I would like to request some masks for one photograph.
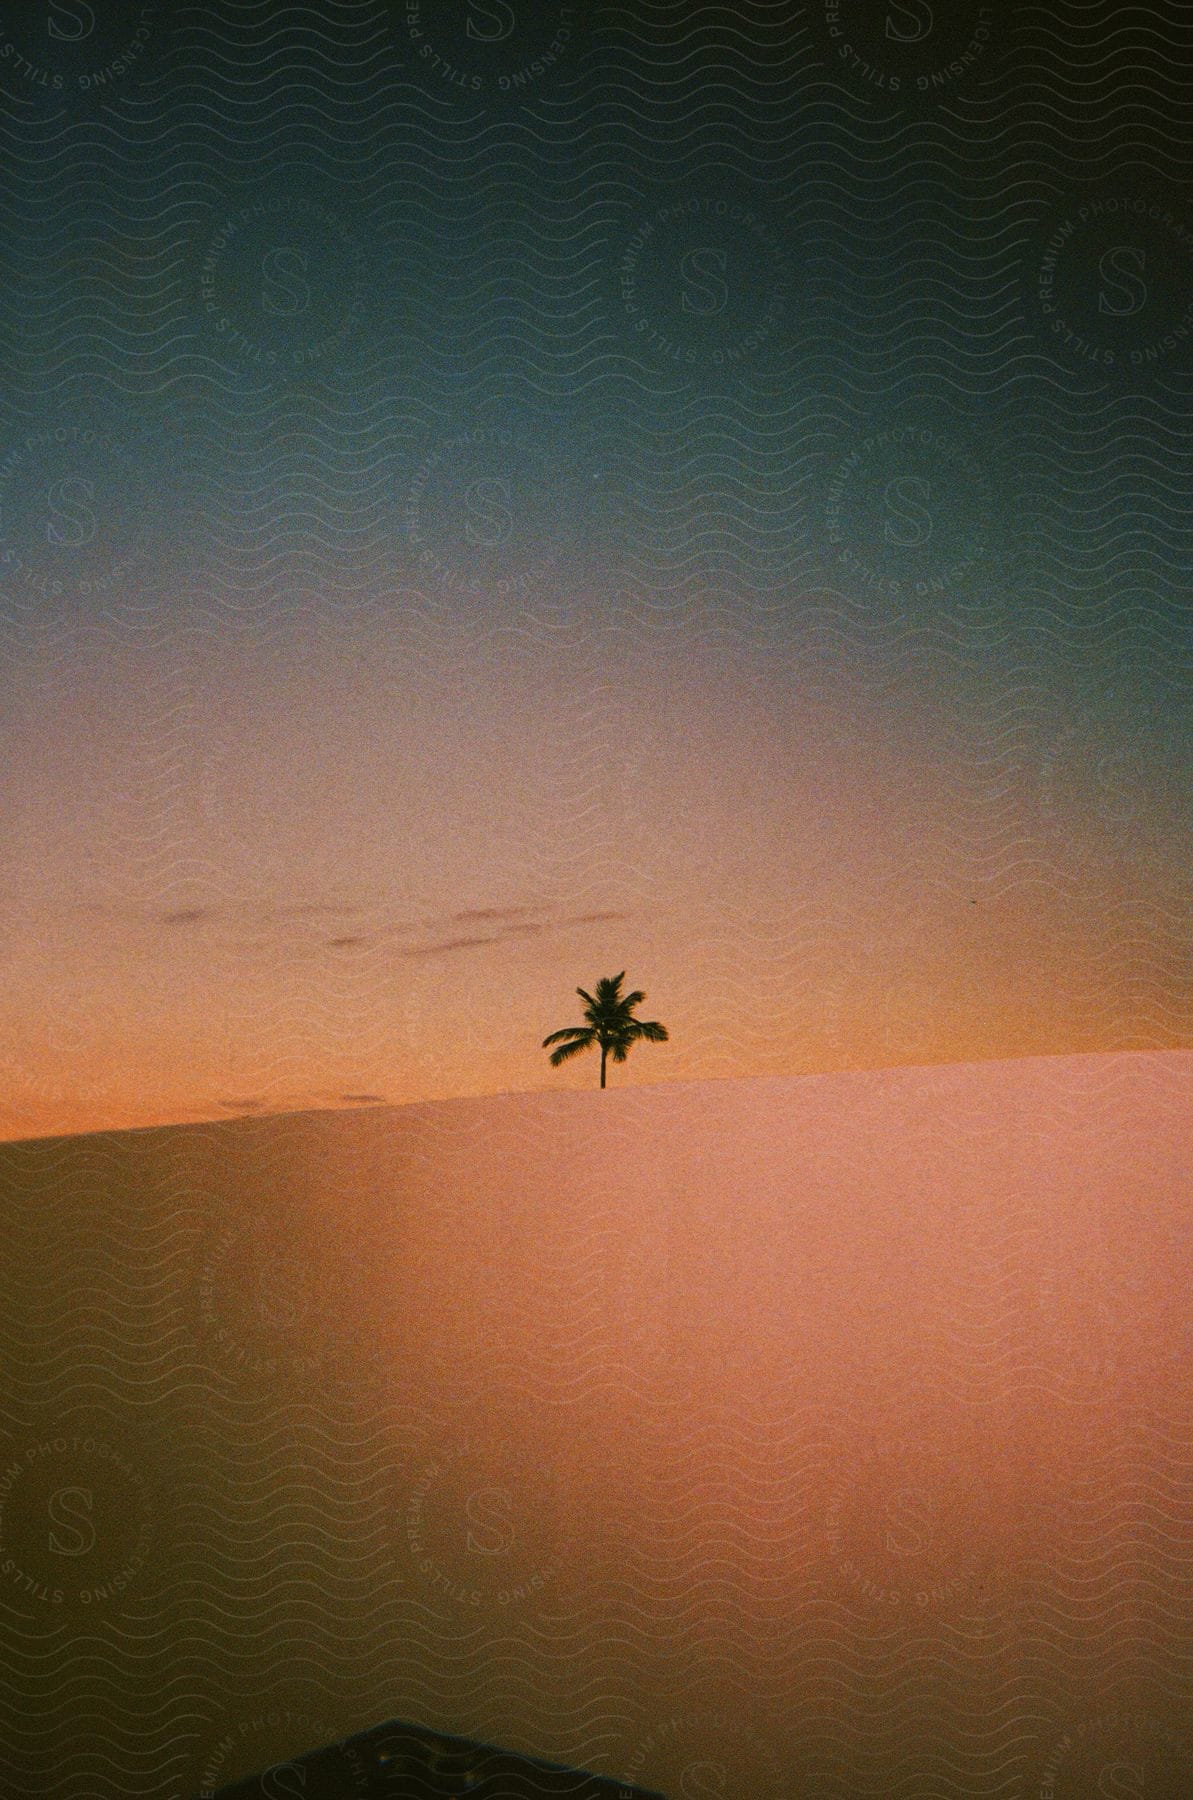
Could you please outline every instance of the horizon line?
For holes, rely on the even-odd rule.
[[[543,1095],[556,1098],[629,1094],[645,1088],[815,1080],[845,1079],[897,1070],[953,1068],[959,1069],[1042,1061],[1193,1056],[1193,1046],[1030,1052],[1020,1055],[877,1064],[860,1067],[801,1070],[788,1073],[690,1077],[674,1077],[628,1083],[618,1087],[542,1087],[494,1090],[476,1094],[433,1097],[416,1100],[375,1100],[319,1106],[282,1107],[272,1112],[249,1110],[230,1116],[171,1120],[151,1125],[98,1127],[85,1131],[43,1133],[11,1138],[0,1136],[0,1148],[25,1144],[66,1143],[91,1138],[224,1127],[316,1116],[352,1116],[380,1111],[406,1111],[418,1107],[449,1106]]]

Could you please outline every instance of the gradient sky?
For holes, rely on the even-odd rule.
[[[550,1072],[539,1040],[579,1014],[574,988],[625,967],[673,1042],[635,1051],[618,1083],[1188,1044],[1190,398],[1193,385],[1193,228],[1181,22],[1082,10],[1059,37],[1036,7],[890,8],[885,31],[847,6],[700,8],[678,34],[672,8],[483,8],[110,8],[58,7],[0,29],[5,188],[0,200],[0,602],[5,832],[0,1134],[9,1136],[596,1082],[595,1057]]]

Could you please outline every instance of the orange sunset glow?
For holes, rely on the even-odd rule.
[[[371,630],[335,646],[192,648],[140,679],[128,652],[99,651],[70,675],[70,708],[50,705],[51,672],[27,692],[8,890],[15,935],[3,1003],[8,1138],[357,1103],[345,1095],[395,1102],[589,1083],[583,1062],[551,1074],[538,1042],[565,1017],[577,983],[631,963],[673,1034],[669,1046],[633,1057],[616,1079],[633,1083],[1127,1048],[1162,1048],[1184,1040],[1173,1006],[1173,906],[1180,889],[1179,797],[1164,783],[1129,791],[1138,824],[1128,845],[1083,793],[1078,744],[1047,786],[1012,747],[991,762],[981,723],[952,716],[948,697],[931,691],[857,713],[856,682],[823,656],[800,670],[696,650],[660,686],[652,657],[624,654],[614,632],[524,646],[514,633],[457,632],[448,666],[410,672],[411,633],[397,633],[380,662],[365,663]]]
[[[1189,593],[1193,456],[1193,157],[1189,6],[992,0],[50,0],[0,8],[0,831],[0,1800],[1040,1800],[1193,1800],[1193,1340],[1191,1320],[1193,705]]]

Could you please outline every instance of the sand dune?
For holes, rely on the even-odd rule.
[[[1190,1418],[1189,1054],[1155,1052],[558,1093],[268,1118],[0,1146],[6,1253],[0,1304],[0,1616],[7,1674],[0,1723],[24,1792],[188,1795],[395,1714],[618,1776],[675,1796],[816,1794],[1187,1795],[1189,1774]]]

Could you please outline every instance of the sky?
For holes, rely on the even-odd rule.
[[[612,1072],[617,1084],[1189,1045],[1189,572],[1193,291],[1187,20],[1181,8],[776,4],[692,8],[386,4],[92,7],[56,0],[0,25],[0,539],[5,965],[0,991],[0,1135],[11,1138],[270,1112],[596,1084],[595,1055],[551,1072],[540,1039],[580,1016],[575,989],[622,968],[672,1034]]]

